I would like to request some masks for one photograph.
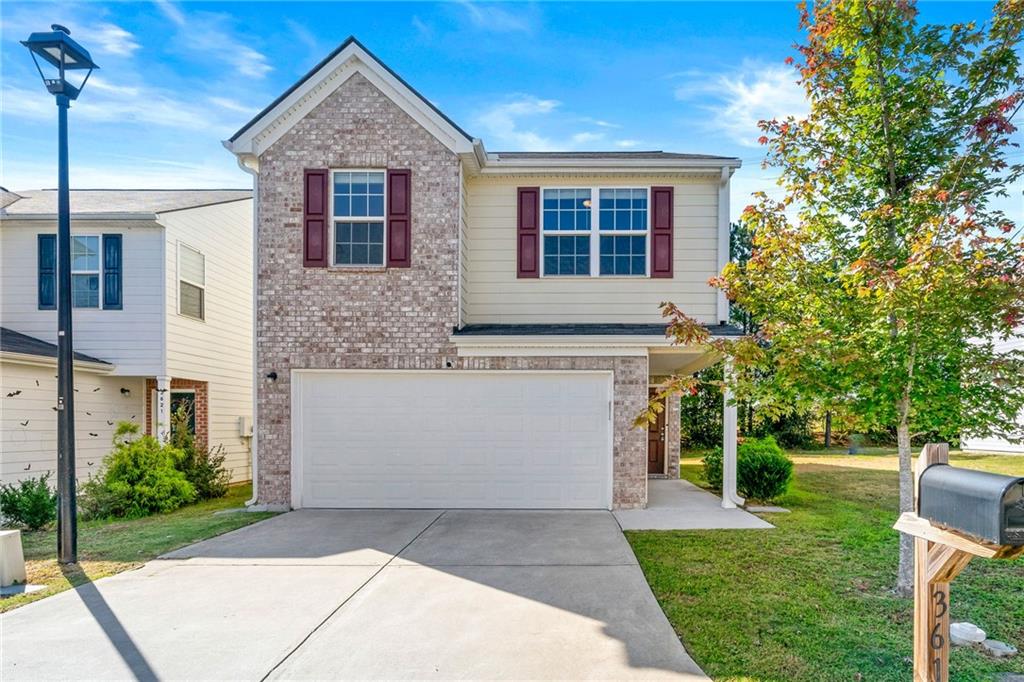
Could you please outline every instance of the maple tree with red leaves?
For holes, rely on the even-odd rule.
[[[762,411],[812,405],[843,409],[867,428],[891,429],[897,434],[901,511],[913,508],[911,440],[925,434],[952,440],[965,433],[1023,439],[1018,417],[1024,407],[1024,352],[1003,350],[998,342],[1013,335],[1024,321],[1024,249],[1018,215],[1011,218],[1000,208],[1024,177],[1014,120],[1024,102],[1024,80],[1018,53],[1024,29],[1024,1],[998,1],[988,22],[942,26],[920,24],[915,3],[903,0],[864,2],[834,0],[798,6],[804,40],[793,63],[810,105],[807,117],[763,121],[761,142],[767,149],[765,165],[780,170],[781,200],[759,192],[742,217],[754,229],[753,254],[745,264],[730,263],[712,282],[759,321],[759,335],[733,341],[711,340],[704,329],[673,304],[664,305],[670,335],[680,344],[707,344],[731,360],[734,370],[727,380],[739,398],[754,401]],[[902,537],[896,591],[909,595],[912,583],[912,541]],[[672,376],[659,390],[662,397],[693,389],[697,378]],[[654,401],[636,423],[645,424],[660,409]]]

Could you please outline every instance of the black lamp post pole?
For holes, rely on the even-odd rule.
[[[71,278],[71,254],[67,112],[71,102],[66,95],[60,94],[55,97],[59,113],[58,169],[58,237],[57,241],[58,273],[57,301],[58,311],[58,493],[59,497],[57,526],[58,560],[60,564],[77,563],[77,524],[74,401]]]

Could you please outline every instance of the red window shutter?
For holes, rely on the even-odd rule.
[[[652,214],[651,255],[651,278],[673,278],[673,187],[651,187]]]
[[[517,212],[517,278],[539,278],[539,259],[540,189],[536,187],[519,187],[518,191]]]
[[[400,170],[387,170],[387,181],[388,204],[387,213],[387,267],[411,267],[411,171],[407,169]]]
[[[328,215],[328,179],[329,173],[327,169],[305,169],[304,174],[304,192],[303,215],[304,234],[303,239],[303,263],[305,267],[327,267],[328,263],[327,225]]]

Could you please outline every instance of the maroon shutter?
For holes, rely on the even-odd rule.
[[[387,211],[387,267],[410,267],[411,263],[411,171],[407,169],[388,170],[387,175],[388,206]]]
[[[328,169],[305,169],[304,176],[303,222],[304,227],[303,248],[303,263],[305,267],[326,267],[328,263],[327,227],[328,199]]]
[[[540,213],[539,207],[540,191],[538,187],[519,187],[517,201],[517,278],[539,278],[539,235]]]
[[[673,187],[651,187],[652,214],[651,257],[651,278],[673,278]]]

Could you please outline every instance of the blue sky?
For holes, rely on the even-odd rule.
[[[0,4],[0,142],[0,184],[12,190],[55,186],[56,113],[52,98],[45,93],[28,53],[17,41],[56,22],[65,24],[100,65],[71,113],[72,187],[249,187],[250,181],[220,144],[351,33],[472,135],[482,138],[488,150],[607,149],[652,149],[734,155],[744,160],[733,186],[734,218],[755,189],[773,189],[774,171],[760,169],[757,120],[801,112],[806,105],[785,60],[798,36],[793,2],[649,3],[344,3],[210,2],[22,3],[6,1]],[[986,19],[990,3],[922,3],[923,19],[937,22]],[[1019,196],[1011,200],[1016,218],[1021,217]]]

